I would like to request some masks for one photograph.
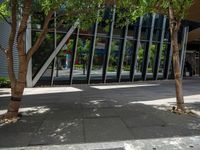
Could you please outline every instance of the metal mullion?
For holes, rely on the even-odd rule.
[[[145,80],[146,80],[146,76],[148,67],[149,59],[149,53],[152,43],[153,35],[155,20],[155,14],[153,14],[152,17],[151,21],[151,25],[150,32],[148,34],[148,38],[149,40],[146,46],[146,49],[144,55],[145,53],[143,61],[144,62],[143,64],[142,75],[142,79]]]
[[[126,47],[127,38],[128,28],[128,23],[125,28],[124,30],[123,28],[123,38],[120,52],[119,61],[117,73],[117,79],[119,83],[121,80],[121,73],[123,65],[124,58]]]
[[[94,26],[94,32],[93,30],[94,35],[92,41],[92,46],[90,50],[88,67],[87,74],[87,83],[90,84],[91,74],[92,67],[93,65],[93,61],[94,55],[96,44],[97,31],[98,27],[98,22],[96,22]]]
[[[162,30],[159,36],[160,41],[161,42],[157,44],[159,45],[157,49],[156,57],[155,60],[156,58],[154,69],[153,76],[154,80],[157,80],[158,78],[158,74],[160,65],[160,61],[162,53],[163,44],[165,32],[166,24],[166,16],[163,16],[163,19],[162,24],[163,22],[162,26]]]
[[[73,77],[74,65],[76,60],[76,56],[78,44],[79,36],[79,31],[80,31],[78,27],[77,30],[76,34],[77,32],[75,42],[73,48],[72,58],[70,70],[70,84],[71,86],[73,81]]]
[[[57,31],[56,26],[57,28],[56,20],[57,22],[56,17],[56,12],[54,12],[54,49],[56,49],[57,45]],[[52,68],[51,75],[51,86],[52,86],[54,81],[55,67],[57,59],[57,58],[56,56],[53,60]]]
[[[110,55],[112,40],[113,35],[113,31],[115,19],[116,6],[114,6],[112,17],[112,21],[110,25],[109,38],[107,49],[107,50],[104,63],[102,75],[102,82],[105,83],[106,83],[107,71],[107,67],[108,69]]]
[[[183,73],[184,69],[185,60],[187,45],[188,37],[189,27],[184,27],[183,32],[182,48],[181,53],[180,66],[181,70],[180,68],[181,72],[181,76],[183,77]]]
[[[137,63],[137,60],[138,50],[140,46],[141,31],[142,27],[143,17],[140,17],[139,24],[137,32],[137,37],[136,41],[134,41],[132,42],[137,44],[134,44],[134,47],[133,52],[131,65],[130,72],[130,81],[132,82],[134,81],[135,71]]]

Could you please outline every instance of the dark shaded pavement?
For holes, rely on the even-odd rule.
[[[2,126],[0,126],[0,147],[16,147],[27,146],[50,145],[77,144],[82,143],[110,142],[143,139],[157,139],[177,137],[187,137],[200,136],[200,120],[199,116],[191,115],[180,115],[174,114],[168,111],[166,105],[159,104],[165,109],[162,110],[152,105],[147,105],[143,103],[131,103],[138,101],[153,101],[171,98],[175,97],[174,81],[158,81],[156,82],[137,82],[132,84],[155,84],[155,86],[148,86],[127,88],[111,89],[103,90],[92,88],[88,85],[74,85],[73,87],[83,90],[78,92],[55,93],[49,94],[27,95],[23,97],[22,112],[23,117],[16,123]],[[184,96],[193,96],[199,98],[195,101],[187,101],[187,105],[193,109],[200,111],[200,80],[188,80],[184,82]],[[0,110],[4,110],[10,97],[0,97]],[[130,83],[122,83],[120,84],[111,84],[114,85],[133,85]]]

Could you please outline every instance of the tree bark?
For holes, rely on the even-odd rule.
[[[9,41],[8,58],[8,69],[9,75],[11,82],[11,99],[8,106],[8,110],[6,114],[4,115],[4,119],[10,119],[17,118],[21,102],[22,97],[24,90],[26,81],[27,67],[27,59],[25,50],[24,33],[25,33],[29,15],[30,15],[31,4],[32,0],[28,0],[24,1],[24,4],[22,12],[22,20],[21,18],[19,29],[17,33],[16,26],[16,9],[17,5],[16,0],[13,0],[12,3],[13,7],[12,8],[12,22],[10,37]],[[13,66],[13,46],[15,39],[15,35],[17,38],[17,44],[19,63],[19,68],[18,77],[15,76]]]
[[[170,27],[171,41],[173,52],[173,64],[175,81],[176,93],[176,100],[177,110],[185,111],[184,101],[182,87],[182,82],[180,66],[179,50],[178,43],[178,32],[180,28],[181,23],[181,19],[177,19],[174,15],[173,9],[170,5],[169,8],[169,21]]]

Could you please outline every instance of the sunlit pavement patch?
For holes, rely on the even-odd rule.
[[[91,88],[94,88],[102,90],[109,89],[116,89],[125,88],[129,88],[144,87],[154,86],[158,86],[161,84],[133,84],[131,85],[112,85],[98,86],[91,86]]]
[[[162,110],[166,110],[166,107],[171,108],[171,107],[176,105],[176,98],[174,97],[172,98],[167,98],[154,100],[148,101],[134,101],[129,103],[132,104],[139,104],[150,105]],[[193,108],[192,104],[199,103],[200,101],[200,95],[198,94],[196,95],[184,96],[185,104],[189,109],[190,109],[196,114],[200,116],[200,110],[198,109]]]
[[[200,136],[192,136],[190,137],[183,137],[163,138],[155,139],[135,140],[124,141],[110,142],[96,143],[76,144],[58,145],[42,146],[28,147],[6,148],[6,150],[16,150],[20,149],[39,150],[52,150],[57,149],[76,150],[191,150],[198,150],[200,149],[200,145],[199,140],[200,142]]]
[[[78,92],[82,91],[81,89],[72,87],[51,87],[47,88],[26,88],[24,91],[24,95],[33,95],[44,94],[59,93],[74,92]],[[10,96],[10,88],[1,88],[0,91],[0,97],[3,97]],[[1,94],[2,93],[4,94]]]
[[[31,116],[35,114],[42,114],[48,112],[50,109],[48,107],[44,106],[34,106],[36,107],[32,107],[20,108],[19,112],[24,116]],[[7,110],[0,110],[0,115],[4,114],[4,112],[5,114]]]

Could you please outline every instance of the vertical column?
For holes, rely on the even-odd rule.
[[[139,50],[140,45],[141,31],[142,27],[143,17],[140,17],[139,21],[138,28],[136,36],[136,43],[135,41],[133,42],[137,44],[134,44],[134,47],[133,52],[131,65],[130,72],[130,81],[133,82],[134,80],[135,73],[137,62],[138,48]]]
[[[31,22],[31,18],[30,16],[28,22],[27,26],[25,38],[26,39],[25,41],[26,47],[26,51],[27,53],[32,46],[32,36],[31,32],[32,32]],[[28,63],[28,67],[26,79],[26,86],[29,87],[33,87],[32,72],[32,58],[31,58]]]
[[[107,71],[107,67],[108,69],[110,55],[111,47],[112,40],[113,34],[114,23],[115,19],[116,7],[114,6],[112,17],[111,24],[110,24],[109,39],[107,45],[108,43],[107,48],[107,50],[104,63],[103,69],[102,82],[105,83],[106,83]]]
[[[183,78],[183,74],[184,68],[185,60],[187,45],[188,37],[189,27],[184,27],[183,30],[183,36],[181,50],[180,65],[181,75]]]
[[[54,49],[56,49],[57,45],[57,29],[56,26],[57,28],[56,20],[57,22],[56,17],[56,12],[54,12]],[[56,56],[53,60],[52,64],[51,79],[51,87],[53,85],[55,73],[55,69],[57,58]]]
[[[158,76],[159,69],[160,65],[160,61],[162,53],[163,45],[164,38],[166,25],[166,16],[163,17],[162,26],[162,31],[160,33],[159,37],[160,41],[159,41],[160,43],[158,45],[156,55],[154,67],[153,78],[155,80],[157,80]]]
[[[142,79],[145,80],[146,80],[147,71],[149,62],[149,53],[152,43],[153,34],[154,28],[155,18],[155,14],[152,15],[151,25],[150,32],[148,34],[148,43],[145,50],[144,56],[144,60],[142,72]]]
[[[76,56],[78,44],[79,36],[79,28],[78,28],[76,33],[76,37],[75,42],[73,47],[75,47],[73,49],[72,58],[70,70],[70,84],[71,86],[73,81],[73,77],[74,65],[76,60]]]
[[[93,33],[94,37],[93,35],[92,44],[92,45],[90,49],[89,58],[88,66],[87,75],[87,83],[90,84],[91,74],[91,73],[93,62],[94,55],[96,44],[97,31],[98,27],[98,22],[96,22],[94,26]]]
[[[128,23],[125,28],[123,30],[123,39],[122,39],[120,52],[119,61],[117,73],[117,79],[119,83],[121,80],[121,75],[123,64],[126,47],[127,37],[128,27]]]

